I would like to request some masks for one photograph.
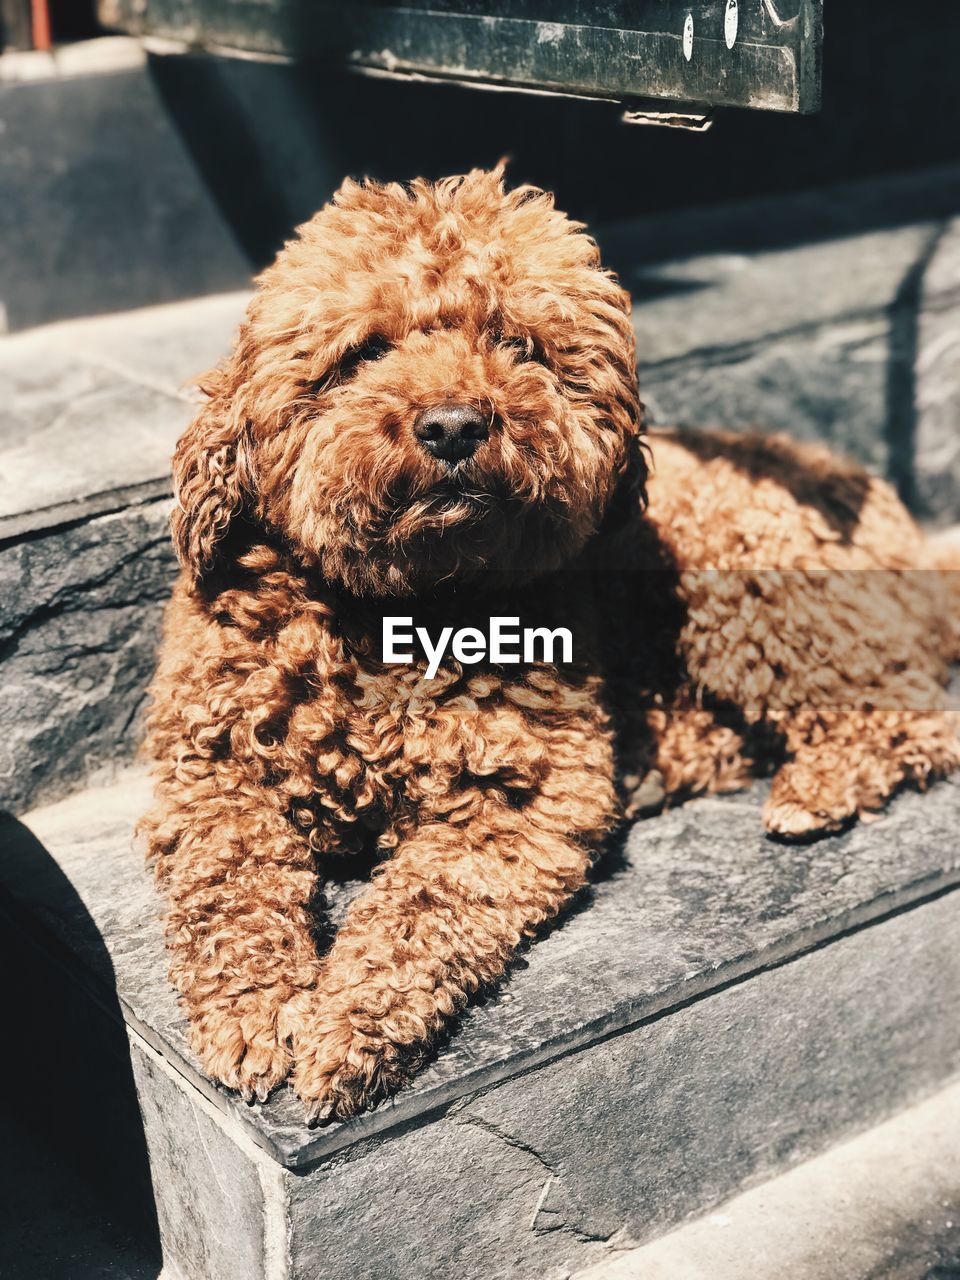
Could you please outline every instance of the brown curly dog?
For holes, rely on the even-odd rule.
[[[899,785],[943,775],[958,764],[958,745],[943,693],[960,604],[932,549],[886,485],[820,449],[756,437],[662,433],[643,445],[628,295],[600,265],[595,243],[538,189],[503,190],[501,170],[408,187],[347,183],[263,274],[231,357],[205,380],[206,403],[177,446],[173,530],[183,569],[168,611],[148,741],[157,771],[157,805],[145,824],[168,906],[172,969],[204,1068],[218,1081],[260,1100],[289,1075],[313,1120],[349,1116],[398,1088],[475,991],[500,979],[514,952],[584,884],[594,851],[622,816],[683,795],[736,788],[758,769],[776,770],[764,819],[773,834],[809,836],[875,811]],[[375,849],[383,859],[323,955],[314,910],[325,856]],[[571,660],[492,661],[480,652],[483,627],[495,616],[573,636]],[[426,678],[425,646],[407,661],[384,661],[384,617],[406,617],[430,636],[461,627],[471,642]]]

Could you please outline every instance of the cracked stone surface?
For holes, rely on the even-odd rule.
[[[53,796],[129,761],[140,736],[139,717],[153,665],[163,603],[169,592],[176,566],[168,532],[169,500],[161,499],[0,547],[0,806],[20,812],[41,795]]]
[[[466,1280],[563,1275],[603,1257],[611,1245],[638,1244],[931,1092],[960,1069],[959,850],[960,784],[941,783],[927,795],[904,794],[880,820],[801,849],[766,841],[758,821],[763,787],[735,797],[699,802],[634,826],[619,858],[613,851],[576,909],[525,954],[498,995],[473,1009],[415,1085],[375,1112],[326,1130],[306,1131],[297,1102],[285,1088],[265,1106],[246,1107],[199,1076],[165,972],[157,898],[129,834],[148,798],[145,779],[135,773],[0,826],[0,889],[43,948],[56,944],[67,970],[89,993],[113,991],[131,1033],[148,1143],[156,1158],[161,1226],[189,1280],[260,1276],[364,1278],[372,1256],[383,1280],[407,1280],[436,1258]],[[239,1194],[246,1209],[241,1226],[228,1230]],[[262,1268],[284,1240],[283,1269]]]

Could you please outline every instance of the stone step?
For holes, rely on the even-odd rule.
[[[944,526],[960,519],[960,221],[937,213],[935,192],[951,188],[960,171],[925,175],[926,190],[913,178],[811,191],[627,223],[601,231],[602,245],[634,296],[642,393],[652,421],[784,431],[800,439],[821,440],[892,480],[920,517]],[[929,218],[913,216],[899,225],[859,232],[843,220],[855,218],[871,191],[884,203],[921,197],[931,211]],[[772,227],[779,238],[767,245]]]
[[[191,1055],[165,968],[156,894],[129,837],[146,800],[146,780],[133,773],[0,826],[0,896],[36,949],[24,970],[37,976],[53,963],[75,1011],[109,1009],[125,1026],[154,1182],[155,1207],[169,1272],[193,1280],[299,1280],[319,1276],[387,1280],[456,1275],[464,1280],[559,1278],[609,1257],[609,1247],[641,1244],[930,1094],[960,1070],[960,891],[960,784],[940,783],[927,795],[903,794],[878,821],[800,849],[771,843],[760,832],[761,784],[741,796],[700,801],[634,826],[621,850],[611,850],[575,909],[524,955],[499,993],[470,1011],[431,1065],[395,1101],[345,1124],[309,1131],[289,1089],[250,1109],[203,1078]]]
[[[954,1280],[960,1271],[960,1089],[956,1083],[918,1105],[778,1177],[744,1193],[705,1216],[640,1249],[614,1252],[612,1258],[576,1274],[575,1280],[752,1280],[786,1276],[791,1280]]]
[[[224,355],[248,295],[234,293],[130,312],[61,323],[0,339],[0,716],[0,805],[15,811],[111,770],[131,756],[139,736],[138,716],[154,661],[162,608],[174,577],[175,561],[168,534],[170,454],[193,411],[184,384]]]

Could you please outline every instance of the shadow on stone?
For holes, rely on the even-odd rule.
[[[946,224],[940,222],[931,232],[921,252],[902,280],[889,310],[890,330],[886,386],[886,434],[889,451],[888,478],[894,483],[903,502],[912,510],[922,515],[929,515],[918,498],[916,467],[917,428],[918,424],[917,375],[920,353],[920,324],[926,272],[946,231]]]
[[[145,1139],[130,1064],[128,1043],[118,1000],[105,1000],[101,987],[96,1001],[81,987],[75,960],[31,912],[29,926],[15,896],[0,897],[0,947],[5,973],[4,1053],[0,1054],[4,1143],[0,1172],[0,1275],[32,1280],[68,1280],[114,1276],[129,1280],[155,1280],[163,1263]],[[55,917],[66,914],[86,935],[84,948],[99,955],[98,974],[114,972],[99,932],[67,878],[34,835],[12,816],[0,813],[0,850],[15,883],[29,883],[32,897]]]
[[[196,168],[197,173],[254,269],[265,267],[297,227],[326,202],[343,177],[335,133],[328,122],[339,117],[339,109],[305,68],[281,65],[186,55],[149,57],[150,77]]]

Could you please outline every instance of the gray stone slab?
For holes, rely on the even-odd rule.
[[[718,1204],[732,1187],[758,1183],[783,1166],[810,1156],[840,1134],[861,1128],[960,1071],[960,1028],[957,1023],[960,964],[955,943],[960,920],[960,896],[952,894],[738,983],[636,1030],[483,1095],[460,1112],[460,1118],[520,1135],[552,1169],[561,1171],[568,1202],[584,1209],[568,1226],[606,1239],[625,1228],[631,1238],[651,1239],[698,1204]],[[623,1203],[622,1172],[632,1166],[634,1201],[626,1219],[617,1212]]]
[[[651,423],[674,423],[785,432],[798,439],[824,442],[881,474],[891,473],[896,446],[887,429],[891,356],[889,319],[885,317],[826,325],[810,331],[772,337],[766,342],[699,354],[695,359],[641,368],[641,392]]]
[[[960,1131],[960,1086],[955,1084],[891,1120],[722,1205],[719,1209],[640,1249],[621,1252],[577,1275],[573,1280],[704,1280],[703,1259],[709,1258],[711,1280],[754,1280],[758,1277],[788,1277],[793,1280],[950,1280],[960,1266],[960,1149],[955,1138]]]
[[[0,521],[8,522],[29,510],[49,519],[51,509],[69,504],[75,511],[87,500],[126,486],[135,487],[163,476],[177,435],[189,419],[189,408],[179,400],[69,359],[51,362],[49,350],[34,347],[23,350],[0,346],[0,392],[9,407],[0,421]]]
[[[699,255],[740,255],[857,237],[867,228],[891,230],[923,222],[932,223],[953,217],[960,206],[960,165],[955,162],[887,172],[841,181],[805,185],[773,193],[710,200],[637,216],[635,211],[597,229],[604,255],[623,276],[630,279],[646,265],[687,259]]]
[[[131,1062],[143,1119],[165,1264],[173,1264],[178,1280],[273,1280],[268,1262],[272,1239],[281,1233],[268,1233],[267,1218],[279,1196],[279,1173],[268,1169],[261,1173],[264,1162],[214,1116],[203,1098],[174,1076],[167,1065],[134,1034],[131,1038]],[[266,1200],[275,1187],[277,1194]]]
[[[374,1262],[380,1280],[405,1280],[412,1275],[456,1275],[464,1280],[540,1276],[561,1277],[618,1247],[652,1239],[685,1218],[722,1202],[737,1188],[756,1185],[928,1092],[960,1069],[960,1024],[958,1013],[960,894],[953,893],[674,1009],[667,1015],[485,1091],[433,1122],[289,1182],[292,1277],[335,1275],[340,1280],[363,1280]]]
[[[169,491],[170,458],[177,438],[194,413],[189,382],[225,356],[247,300],[245,292],[52,326],[0,340],[0,540],[127,505],[131,498],[153,497]]]
[[[291,1166],[307,1165],[475,1092],[664,1012],[960,881],[960,852],[955,835],[960,814],[960,784],[943,783],[926,796],[905,793],[880,820],[799,850],[767,841],[760,826],[761,786],[740,797],[699,801],[633,828],[625,849],[623,867],[596,881],[580,906],[524,956],[499,994],[468,1013],[448,1045],[412,1086],[391,1103],[348,1123],[313,1132],[303,1128],[300,1104],[286,1088],[263,1107],[247,1108],[203,1079],[191,1057],[173,993],[167,985],[155,893],[130,843],[130,830],[148,800],[143,780],[133,776],[103,790],[93,790],[31,814],[25,821],[74,885],[78,898],[68,903],[41,894],[27,856],[5,858],[0,881],[86,964],[98,964],[101,934],[113,961],[119,998],[131,1025],[245,1128],[251,1139]]]
[[[133,382],[188,399],[195,399],[192,382],[227,355],[250,296],[248,288],[170,304],[47,326],[31,336],[75,357],[109,369]]]
[[[139,714],[155,659],[162,611],[176,568],[168,531],[169,500],[161,498],[0,548],[0,805],[19,812],[43,796],[51,798],[127,762],[140,737]]]
[[[924,255],[937,226],[923,223],[885,231],[876,231],[778,250],[733,254],[699,255],[653,264],[646,262],[627,274],[624,282],[634,295],[634,316],[641,367],[758,343],[836,323],[874,318],[895,303],[904,279]],[[638,222],[635,235],[640,246],[645,242],[643,221]]]
[[[628,228],[620,227],[616,239],[624,277],[634,293],[641,389],[652,422],[782,430],[804,439],[823,440],[888,477],[918,514],[943,525],[960,519],[960,421],[954,392],[960,370],[956,337],[960,324],[960,280],[952,234],[939,220],[768,251],[693,256],[652,263],[643,221],[634,228],[639,263],[631,269]],[[756,225],[762,207],[773,217],[770,202],[758,202],[752,222],[762,244],[763,229]],[[750,226],[750,213],[743,207],[740,218]]]

